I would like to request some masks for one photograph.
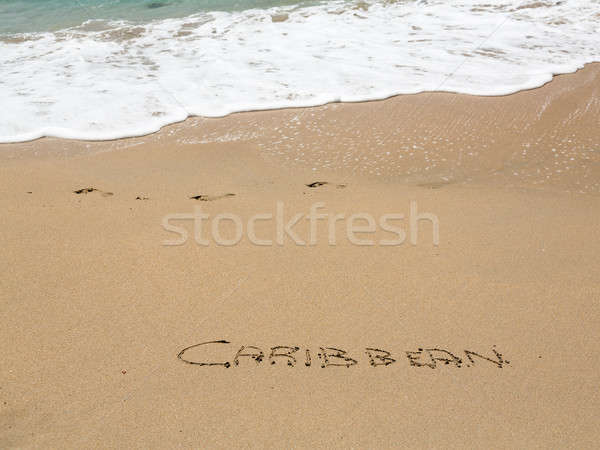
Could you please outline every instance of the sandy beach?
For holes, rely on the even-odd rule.
[[[437,92],[400,96],[368,103],[334,103],[319,107],[240,113],[213,119],[193,117],[147,136],[112,141],[92,142],[45,138],[23,144],[0,144],[0,256],[2,308],[0,386],[0,448],[176,447],[311,447],[596,448],[600,360],[592,350],[600,337],[600,64],[589,64],[576,73],[558,76],[543,87],[506,96],[488,97]],[[275,214],[280,203],[287,221],[298,212],[307,215],[317,201],[325,214],[403,214],[404,243],[394,246],[379,245],[392,235],[381,229],[359,235],[375,245],[355,245],[346,238],[343,220],[333,224],[338,239],[330,245],[328,220],[317,222],[318,239],[310,246],[310,221],[301,219],[294,229],[307,245],[297,245],[287,236],[279,246],[275,221],[256,221],[255,235],[273,245],[254,245],[247,237],[246,221],[255,214]],[[178,236],[162,227],[166,217],[197,212],[239,216],[245,229],[237,245],[197,244],[191,220],[177,223],[189,233],[184,245],[164,245]],[[411,202],[439,219],[439,244],[434,246],[434,222],[420,220],[416,245],[410,243]],[[222,237],[236,240],[230,223],[223,223]],[[225,340],[191,349],[181,357],[180,351],[197,344]]]

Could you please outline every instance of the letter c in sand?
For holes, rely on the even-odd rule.
[[[177,358],[188,364],[203,366],[222,366],[228,368],[231,364],[228,362],[201,362],[188,360],[183,357],[184,353],[191,349],[201,346],[211,344],[230,344],[230,342],[223,340],[218,340],[214,341],[210,341],[193,345],[185,348],[178,353]]]

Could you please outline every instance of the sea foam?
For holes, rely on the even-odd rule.
[[[423,1],[387,1],[333,2],[307,7],[285,7],[237,12],[202,13],[179,19],[166,19],[143,23],[90,21],[74,28],[53,32],[0,36],[0,142],[19,142],[46,136],[100,140],[147,134],[192,115],[214,117],[242,111],[318,105],[338,101],[364,101],[426,91],[447,91],[478,95],[502,95],[539,86],[549,81],[554,74],[573,72],[588,62],[600,60],[600,0],[524,1],[507,0],[488,5],[476,0],[431,0]]]

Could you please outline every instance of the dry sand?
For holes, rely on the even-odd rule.
[[[597,447],[600,361],[594,350],[600,336],[600,65],[593,64],[574,74],[557,77],[543,88],[503,97],[479,97],[442,93],[395,97],[381,102],[328,105],[316,108],[236,114],[222,119],[193,118],[150,136],[110,142],[80,142],[51,139],[0,147],[0,257],[2,309],[0,385],[0,447],[348,447]],[[237,246],[161,245],[175,236],[160,225],[165,214],[193,212],[199,205],[207,214],[233,213],[245,220],[254,214],[275,212],[277,201],[283,202],[287,219],[323,201],[327,213],[409,214],[409,201],[440,218],[440,243],[433,246],[431,224],[422,221],[417,246],[356,246],[347,242],[340,222],[337,246],[327,245],[327,223],[319,223],[317,245],[255,246],[245,238]],[[232,342],[194,348],[182,356],[194,362],[231,362],[230,368],[186,364],[176,356],[185,347],[215,339]],[[321,366],[343,362],[339,357],[324,358],[320,347],[340,348],[359,363],[351,367]],[[287,366],[285,357],[269,358],[273,346],[298,346],[296,365]],[[390,351],[394,364],[372,366],[365,351],[369,347]],[[259,346],[265,355],[261,362],[242,356],[237,366],[233,360],[241,346]],[[273,238],[273,223],[263,221],[256,227],[259,237]],[[494,359],[501,352],[501,365],[465,353],[466,349]],[[444,349],[463,361],[443,364]],[[295,227],[299,235],[308,236],[307,220]],[[329,183],[313,188],[305,186],[317,180]],[[307,347],[312,365],[305,365]]]

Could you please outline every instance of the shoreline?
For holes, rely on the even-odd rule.
[[[422,91],[411,93],[400,93],[378,98],[374,98],[366,100],[348,101],[330,101],[323,103],[313,104],[302,106],[272,107],[261,109],[246,109],[237,111],[233,111],[223,115],[209,116],[205,116],[190,114],[185,119],[167,123],[161,126],[156,130],[141,134],[126,135],[119,137],[103,139],[67,138],[50,135],[46,135],[30,139],[15,141],[0,142],[0,153],[3,146],[12,145],[25,144],[45,139],[56,139],[80,142],[111,142],[150,136],[160,132],[166,128],[184,123],[191,119],[223,119],[234,115],[252,113],[301,110],[322,107],[337,104],[366,104],[384,102],[398,97],[430,95],[433,94],[445,94],[483,98],[496,98],[509,97],[518,94],[539,89],[551,83],[558,77],[573,75],[585,69],[589,66],[595,66],[600,65],[600,61],[591,61],[582,64],[573,71],[553,73],[550,79],[539,85],[522,89],[512,92],[501,94],[475,94],[452,91],[446,91],[442,89],[437,89],[429,91]],[[441,87],[447,79],[451,78],[452,74],[439,86]]]
[[[82,141],[46,137],[20,144],[0,144],[0,160],[85,156],[129,148],[180,147],[200,149],[213,144],[243,144],[257,149],[261,156],[282,168],[336,171],[347,176],[357,175],[382,181],[399,181],[405,184],[438,186],[450,183],[469,184],[489,184],[566,191],[595,195],[600,194],[600,174],[597,161],[600,84],[600,63],[593,63],[572,74],[559,75],[542,87],[499,97],[486,97],[437,92],[395,96],[385,100],[353,103],[331,103],[322,106],[236,113],[220,118],[192,117],[148,135],[107,141]]]
[[[254,447],[258,444],[275,447],[381,448],[596,447],[599,360],[588,353],[600,339],[600,126],[600,63],[557,78],[543,87],[505,97],[475,97],[442,93],[395,97],[385,101],[236,114],[220,119],[192,118],[148,136],[107,142],[84,142],[45,138],[33,142],[0,146],[0,259],[2,307],[0,385],[0,447],[37,448],[139,448]],[[282,204],[284,224],[315,209],[329,217],[316,222],[318,240],[311,245],[312,223],[302,218],[292,229],[307,242],[299,246],[287,235],[279,246],[276,220],[258,220],[253,230],[258,239],[275,241],[270,246],[256,244],[249,231],[236,245],[202,244],[209,233],[234,240],[236,230],[220,217],[240,217],[245,227],[256,214],[276,214]],[[347,224],[355,214],[376,218],[376,230],[357,233],[378,243],[369,247],[349,241]],[[393,235],[378,225],[387,214],[395,214],[407,237],[399,246],[378,245]],[[188,232],[182,245],[164,245],[177,236],[164,226],[166,217]],[[435,220],[419,219],[412,244],[411,227],[417,214],[432,214],[439,220],[439,241],[436,246]],[[290,368],[281,354],[295,351],[297,358]],[[201,213],[210,217],[199,231],[194,220]],[[199,343],[230,341],[204,350]],[[337,242],[330,243],[332,217]]]

